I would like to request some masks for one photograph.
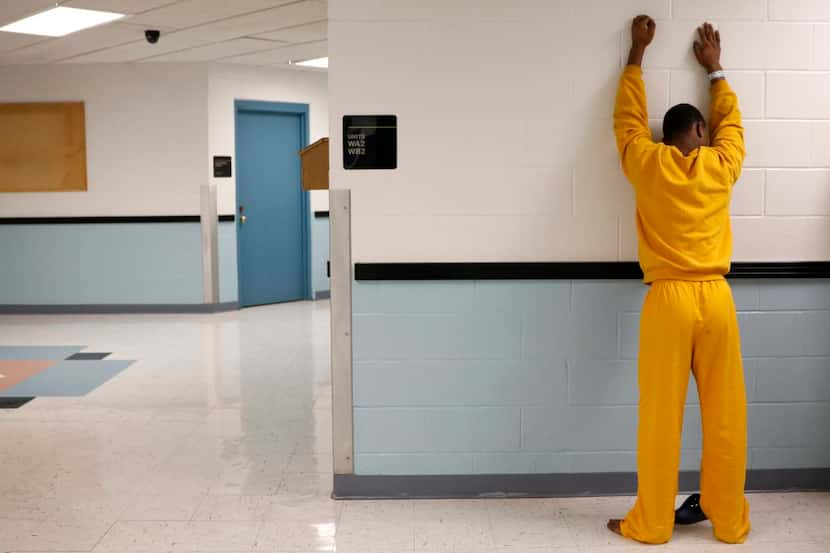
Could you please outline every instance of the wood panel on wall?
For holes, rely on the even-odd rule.
[[[85,107],[83,102],[51,102],[47,103],[0,103],[0,192],[62,192],[87,190],[87,176],[85,130]]]

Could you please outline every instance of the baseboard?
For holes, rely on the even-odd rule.
[[[532,498],[588,496],[635,495],[637,488],[636,472],[619,472],[615,473],[578,473],[491,475],[440,475],[406,476],[335,475],[333,498],[338,499],[452,499],[502,497],[523,497]],[[747,492],[798,491],[830,491],[830,468],[809,469],[757,469],[748,471],[746,486]],[[699,471],[685,471],[680,473],[679,489],[683,492],[697,491],[699,487]]]
[[[326,290],[322,291],[315,291],[314,294],[314,298],[315,300],[328,299],[330,298],[330,290]]]
[[[239,306],[238,301],[213,304],[90,304],[68,305],[0,305],[0,314],[9,315],[58,314],[158,314],[164,313],[175,314],[206,314],[237,310]]]

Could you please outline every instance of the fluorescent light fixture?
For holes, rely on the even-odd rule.
[[[122,18],[123,14],[111,12],[65,7],[60,6],[0,27],[0,31],[54,37],[64,36],[81,30],[106,23]]]
[[[323,57],[297,62],[292,62],[292,64],[306,67],[321,68],[328,68],[328,57]]]

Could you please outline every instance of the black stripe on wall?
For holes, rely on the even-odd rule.
[[[59,217],[30,217],[0,218],[0,225],[47,225],[70,224],[113,224],[136,223],[200,223],[200,215],[161,215],[159,216],[103,216]],[[235,222],[235,215],[218,215],[219,222]]]
[[[634,262],[535,262],[495,263],[355,263],[355,279],[359,281],[392,280],[461,280],[562,279],[642,279],[643,275],[638,263]],[[830,278],[830,262],[744,262],[733,264],[728,279],[748,278]]]
[[[330,213],[327,209],[326,211],[315,211],[314,213],[314,217],[317,218],[329,218]]]

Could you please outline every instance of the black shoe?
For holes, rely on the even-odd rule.
[[[675,525],[689,525],[698,523],[708,519],[707,518],[700,505],[700,494],[691,494],[675,512]]]

